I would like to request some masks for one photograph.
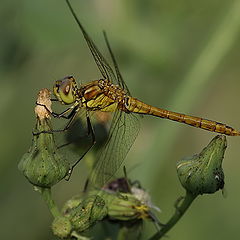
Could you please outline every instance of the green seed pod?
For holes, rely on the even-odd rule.
[[[73,208],[68,211],[67,215],[72,224],[73,229],[78,232],[82,232],[93,226],[96,222],[101,220],[107,216],[107,207],[103,198],[97,195],[90,195],[83,199],[77,207]]]
[[[61,217],[55,218],[52,224],[53,233],[60,238],[64,238],[80,234],[88,229],[101,220],[107,216],[107,207],[104,200],[100,196],[96,195],[95,191],[87,195],[83,198],[80,197],[80,195],[75,196],[66,202],[63,207],[62,212],[63,216]],[[81,235],[81,239],[89,239],[87,238],[83,238]]]
[[[222,135],[217,135],[219,136],[214,137],[207,147],[204,148],[201,153],[188,158],[186,158],[177,162],[177,171],[179,179],[182,185],[186,190],[195,195],[203,194],[208,193],[213,193],[224,187],[224,173],[222,167],[222,163],[227,145],[226,137]]]
[[[20,171],[22,171],[26,178],[33,184],[37,186],[44,187],[50,187],[52,186],[64,178],[67,174],[69,170],[69,164],[63,157],[59,152],[55,143],[53,133],[41,133],[33,136],[32,144],[28,152],[24,154],[18,166]],[[50,117],[49,113],[44,106],[37,105],[35,109],[36,114],[37,118],[36,126],[34,132],[38,133],[44,131],[51,131],[51,124]],[[46,89],[42,89],[39,94],[38,103],[46,106],[50,111],[51,104],[49,103],[50,99],[50,92]]]
[[[72,226],[71,223],[67,217],[58,217],[56,218],[55,218],[52,224],[52,228],[54,235],[58,236],[60,238],[66,238],[70,236],[72,230]]]
[[[63,207],[61,211],[64,216],[69,217],[71,213],[72,209],[76,208],[77,207],[81,204],[83,200],[80,196],[81,195],[77,195],[73,197],[66,202]]]
[[[94,226],[97,222],[102,220],[106,218],[112,220],[118,221],[118,222],[122,221],[122,223],[132,221],[136,222],[136,225],[139,221],[137,220],[149,219],[155,222],[155,224],[159,224],[156,218],[150,210],[153,205],[148,205],[149,201],[145,202],[146,198],[139,198],[139,194],[133,193],[121,193],[103,189],[101,190],[95,190],[90,192],[86,195],[82,197],[78,195],[72,198],[66,202],[62,209],[63,216],[69,220],[71,224],[71,231],[70,236],[72,236],[74,232],[80,234],[85,231]],[[53,232],[58,236],[60,236],[58,229]],[[56,226],[55,222],[53,226]]]

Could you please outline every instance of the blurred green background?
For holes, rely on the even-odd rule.
[[[84,25],[103,53],[107,54],[101,30],[106,30],[124,77],[131,91],[132,95],[150,104],[175,111],[187,113],[220,121],[240,129],[240,111],[239,107],[240,93],[239,69],[240,55],[240,21],[236,13],[240,11],[240,1],[222,0],[204,0],[200,1],[182,0],[131,0],[98,0],[92,1],[74,0],[73,5]],[[80,82],[98,79],[100,75],[85,43],[66,5],[64,0],[51,0],[33,1],[29,0],[13,1],[2,0],[0,11],[0,79],[1,83],[0,106],[0,143],[1,147],[0,168],[0,185],[1,239],[54,239],[50,229],[52,218],[45,204],[18,170],[17,165],[21,157],[27,150],[31,142],[31,132],[35,122],[33,111],[37,92],[42,88],[51,88],[54,81],[72,73]],[[138,178],[151,195],[153,203],[162,209],[159,217],[163,223],[172,215],[174,201],[184,193],[176,175],[175,164],[178,159],[198,153],[213,138],[214,134],[169,121],[146,116],[142,121],[141,131],[137,140],[127,158],[128,166],[137,166],[129,173],[133,180]],[[239,204],[240,200],[239,186],[240,176],[239,146],[240,139],[236,137],[229,137],[224,164],[226,179],[227,198],[223,198],[221,192],[211,195],[199,197],[194,203],[183,218],[168,234],[171,239],[188,240],[216,239],[221,240],[228,238],[239,239],[240,212]],[[84,179],[81,173],[81,163],[74,172],[70,182],[61,181],[54,189],[54,196],[59,206],[71,196],[81,190]],[[146,232],[147,237],[155,229],[148,223],[150,232]]]

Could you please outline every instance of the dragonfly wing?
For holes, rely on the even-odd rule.
[[[95,44],[88,34],[83,26],[79,20],[70,3],[69,0],[66,0],[67,3],[70,10],[80,29],[86,41],[94,59],[104,79],[106,79],[110,80],[114,82],[118,82],[117,81],[116,77],[112,69],[103,56],[96,46]]]
[[[114,115],[112,124],[110,130],[108,139],[99,156],[96,160],[94,167],[90,176],[90,181],[93,186],[100,188],[107,183],[120,167],[127,154],[135,140],[138,134],[140,126],[139,121],[139,116],[135,114],[128,114],[121,111],[117,111]]]
[[[119,69],[116,59],[112,50],[109,42],[107,36],[106,32],[105,31],[103,32],[105,41],[108,49],[110,53],[111,58],[114,66],[117,77],[117,81],[119,86],[126,90],[127,94],[131,96],[130,92],[124,80],[123,79],[123,78]]]

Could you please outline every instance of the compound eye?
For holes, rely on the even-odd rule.
[[[57,80],[55,83],[54,88],[54,90],[55,88],[58,93],[59,91],[59,87],[60,89],[61,83],[62,81]]]
[[[54,94],[57,98],[62,104],[72,104],[75,100],[76,98],[74,90],[75,82],[74,78],[71,76],[67,76],[69,77],[66,77],[61,80],[57,80],[53,89]]]
[[[59,91],[61,91],[64,95],[68,95],[71,88],[71,81],[70,83],[69,79],[66,79],[62,80],[61,84],[59,86]]]
[[[70,90],[70,85],[68,82],[68,84],[64,86],[63,91],[65,95],[69,95],[68,94]]]

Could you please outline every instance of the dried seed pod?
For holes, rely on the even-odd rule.
[[[41,134],[34,134],[33,138],[32,143],[28,152],[24,154],[18,166],[20,171],[22,171],[26,178],[33,184],[37,186],[44,187],[50,187],[54,185],[61,180],[68,174],[69,168],[69,164],[59,151],[55,143],[53,134],[51,132],[52,128],[51,125],[50,114],[51,110],[50,91],[47,89],[42,89],[39,93],[38,99],[38,103],[42,105],[36,105],[35,112],[37,116],[36,126],[34,132]]]
[[[182,185],[186,190],[195,195],[203,194],[208,193],[213,193],[224,187],[224,173],[222,167],[222,163],[227,145],[226,137],[222,135],[217,135],[219,136],[214,137],[210,143],[203,149],[201,153],[188,158],[183,159],[177,162],[177,171],[179,179]]]

